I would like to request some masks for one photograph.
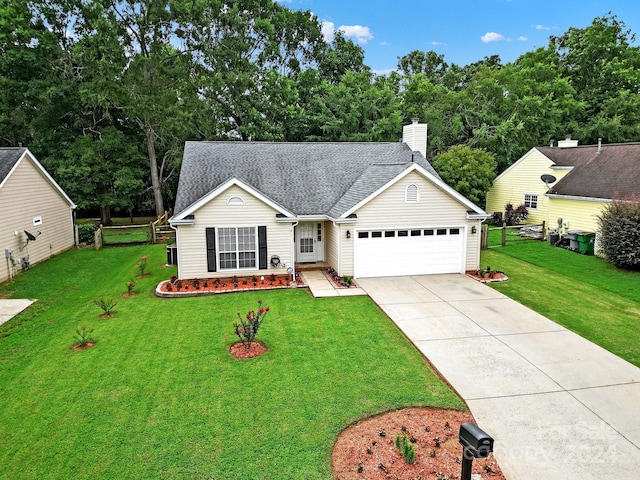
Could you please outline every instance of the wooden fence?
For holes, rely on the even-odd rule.
[[[535,239],[536,240],[547,240],[546,221],[541,224],[535,225],[518,225],[508,226],[504,224],[500,227],[490,227],[486,224],[482,225],[481,236],[481,248],[484,249],[500,246],[506,246],[507,242],[511,242],[518,241]],[[498,235],[490,233],[491,232],[499,232]]]

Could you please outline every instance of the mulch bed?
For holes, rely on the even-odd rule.
[[[474,279],[483,283],[500,282],[508,280],[508,277],[502,272],[497,270],[488,273],[475,270],[471,270],[466,272],[466,274]]]
[[[266,275],[262,276],[235,277],[235,282],[233,277],[184,280],[166,281],[162,282],[156,289],[157,293],[163,296],[188,296],[206,294],[227,293],[231,292],[276,289],[291,288],[292,275]],[[301,277],[298,275],[294,286],[299,287],[306,286]]]
[[[361,420],[345,429],[339,436],[332,450],[332,467],[334,478],[340,480],[364,479],[369,480],[403,480],[426,479],[449,480],[460,478],[461,470],[462,447],[457,439],[461,423],[474,422],[470,413],[456,410],[421,407],[411,407],[392,411]],[[490,455],[487,459],[474,459],[471,472],[481,474],[482,479],[505,480],[503,475],[494,457]],[[416,457],[415,463],[408,464],[395,445],[396,434],[406,435],[415,449]]]
[[[229,353],[237,359],[242,360],[252,358],[254,358],[263,354],[267,351],[267,347],[263,343],[254,340],[247,349],[242,342],[238,342],[232,345],[229,350]]]

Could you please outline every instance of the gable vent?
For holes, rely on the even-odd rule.
[[[406,187],[405,196],[405,201],[408,203],[417,203],[419,199],[419,191],[418,186],[414,184],[411,184]]]
[[[227,204],[230,205],[244,205],[245,203],[243,198],[239,196],[232,196],[228,199]]]

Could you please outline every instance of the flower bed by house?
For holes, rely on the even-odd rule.
[[[163,297],[179,297],[205,295],[243,291],[290,288],[304,287],[306,285],[300,276],[297,274],[294,282],[291,275],[278,275],[272,274],[263,276],[234,277],[181,280],[174,277],[159,284],[156,288],[156,295]]]

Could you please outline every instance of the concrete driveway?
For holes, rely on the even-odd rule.
[[[640,478],[640,369],[475,280],[463,275],[430,275],[406,277],[359,279],[359,284],[426,357],[467,403],[479,426],[495,438],[495,455],[508,480],[607,479]]]
[[[30,306],[35,300],[21,299],[0,299],[0,325],[8,321],[21,312]]]

